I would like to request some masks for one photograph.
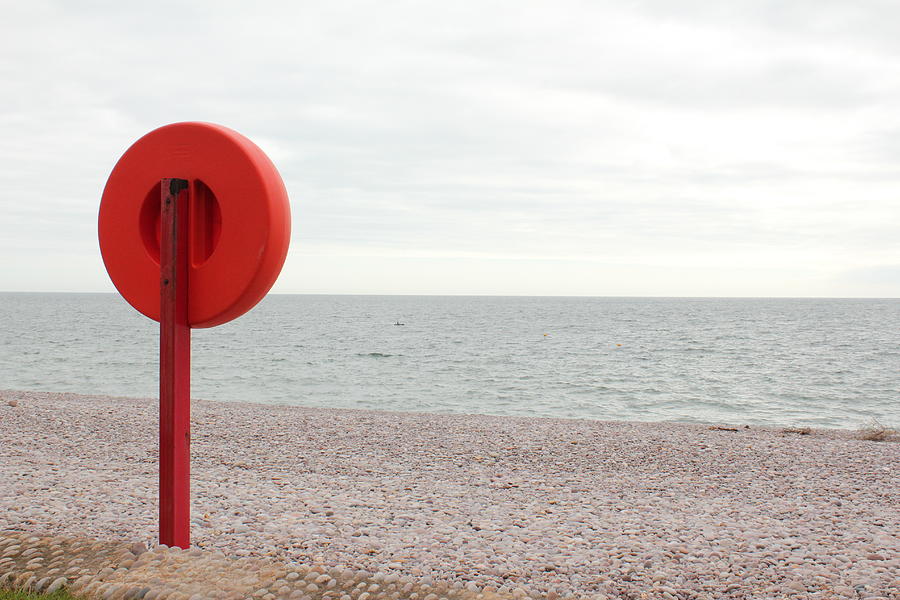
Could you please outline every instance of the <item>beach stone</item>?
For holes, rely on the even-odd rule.
[[[130,545],[129,550],[132,554],[139,557],[148,551],[146,545],[142,542],[135,542]]]
[[[45,586],[49,585],[52,581],[51,577],[43,577],[35,583],[33,587],[34,591],[38,592],[42,592]]]
[[[103,600],[112,600],[115,596],[120,590],[121,586],[116,584],[110,584],[103,592]]]
[[[18,400],[14,399],[10,399],[5,403],[10,407],[17,407],[18,405]]]
[[[58,577],[49,585],[45,591],[46,594],[52,594],[63,588],[67,584],[67,579],[64,577]]]

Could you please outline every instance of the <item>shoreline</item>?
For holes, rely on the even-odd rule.
[[[857,441],[850,430],[820,429],[803,436],[763,427],[725,431],[698,424],[373,411],[194,400],[192,404],[192,529],[195,546],[239,557],[266,557],[327,567],[343,567],[470,582],[508,593],[520,586],[545,594],[625,596],[655,590],[677,597],[857,597],[856,590],[896,599],[900,585],[900,482],[900,443]],[[155,542],[157,400],[2,390],[0,404],[0,530]]]
[[[561,416],[555,415],[476,413],[457,411],[420,411],[400,409],[379,409],[363,407],[330,407],[307,404],[290,404],[282,402],[247,400],[211,399],[191,396],[192,406],[196,403],[227,404],[248,407],[281,408],[318,411],[331,411],[355,413],[393,414],[415,416],[462,417],[480,417],[502,419],[523,419],[546,420],[565,422],[575,421],[645,425],[677,425],[707,427],[718,426],[730,428],[751,429],[781,433],[793,429],[809,429],[812,435],[829,436],[833,434],[837,437],[848,436],[852,438],[865,426],[862,422],[844,427],[833,427],[802,423],[798,424],[796,420],[779,424],[761,424],[743,421],[730,421],[698,420],[694,421],[662,420],[605,419],[582,416]],[[139,396],[68,391],[44,390],[4,389],[0,388],[0,402],[6,393],[11,398],[18,394],[41,394],[51,396],[76,396],[88,398],[146,402],[154,403],[158,408],[159,396]],[[871,418],[869,422],[878,422],[877,418]],[[885,421],[889,426],[893,421]]]

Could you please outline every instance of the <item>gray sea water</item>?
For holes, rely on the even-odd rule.
[[[886,425],[900,425],[900,299],[749,299],[359,296],[270,295],[250,313],[221,327],[193,331],[192,397],[214,400],[370,409],[648,421],[678,421],[855,428],[875,418]],[[0,389],[59,391],[145,397],[158,397],[158,325],[137,313],[116,294],[55,294],[1,293],[0,298]]]

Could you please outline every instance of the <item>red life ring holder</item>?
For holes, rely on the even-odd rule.
[[[104,263],[116,288],[133,307],[151,319],[160,320],[160,278],[159,247],[160,181],[164,178],[188,179],[190,188],[188,295],[188,322],[192,328],[212,327],[229,321],[247,312],[265,296],[282,270],[290,239],[290,208],[285,186],[273,163],[253,142],[231,129],[210,123],[188,122],[164,126],[141,137],[120,158],[109,177],[101,199],[98,223],[100,247]]]

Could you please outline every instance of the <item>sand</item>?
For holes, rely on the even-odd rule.
[[[652,598],[900,598],[900,443],[860,441],[849,432],[830,430],[801,435],[754,427],[727,431],[691,424],[635,423],[317,409],[193,401],[192,475],[194,545],[236,557],[266,556],[305,564],[454,580],[508,594]],[[0,531],[156,543],[157,401],[2,390],[0,394]]]

